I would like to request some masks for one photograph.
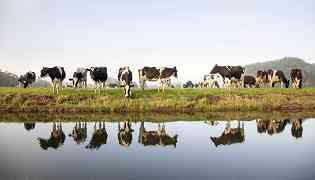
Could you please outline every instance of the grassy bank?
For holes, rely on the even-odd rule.
[[[122,89],[106,89],[99,95],[95,94],[92,89],[64,89],[61,95],[57,96],[53,96],[50,89],[38,88],[21,89],[15,88],[0,88],[0,111],[5,112],[23,112],[46,113],[66,112],[70,113],[87,112],[103,112],[110,113],[133,112],[177,113],[210,112],[243,111],[243,112],[254,111],[260,112],[269,111],[311,111],[315,110],[315,88],[295,89],[236,89],[229,91],[222,89],[169,89],[162,93],[158,93],[157,90],[148,90],[142,91],[137,89],[133,90],[132,98],[128,99],[124,98]]]

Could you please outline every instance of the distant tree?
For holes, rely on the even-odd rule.
[[[0,72],[0,87],[16,87],[18,84],[18,76],[12,73],[8,72],[3,72],[1,69]]]

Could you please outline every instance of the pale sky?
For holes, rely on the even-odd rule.
[[[0,0],[0,69],[9,71],[19,75],[30,70],[39,73],[41,67],[58,65],[65,66],[68,79],[77,67],[107,66],[111,77],[116,77],[119,66],[130,66],[134,73],[137,80],[137,69],[146,66],[177,66],[180,80],[201,80],[204,74],[208,73],[214,64],[228,65],[242,65],[259,61],[278,59],[287,56],[299,57],[311,63],[315,63],[315,0],[240,0],[236,1],[226,0],[215,1],[209,0],[132,0],[23,0]]]

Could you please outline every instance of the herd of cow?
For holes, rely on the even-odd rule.
[[[204,81],[198,85],[199,87],[224,88],[231,89],[229,88],[252,87],[250,88],[259,87],[274,87],[276,83],[280,83],[282,87],[288,88],[290,85],[290,80],[287,79],[282,71],[270,69],[266,71],[262,70],[257,71],[256,77],[247,75],[245,75],[245,68],[240,66],[221,66],[215,65],[209,74],[204,76]],[[101,92],[101,89],[105,87],[108,76],[107,67],[93,67],[89,68],[77,68],[72,77],[68,80],[72,81],[73,87],[87,87],[87,83],[88,71],[91,78],[95,83],[95,92]],[[170,86],[171,82],[171,77],[177,78],[177,67],[170,68],[166,67],[159,68],[157,67],[145,67],[138,70],[140,87],[144,89],[146,81],[156,81],[160,82],[160,86],[158,90],[162,89],[163,93],[166,86]],[[43,67],[40,73],[40,77],[50,77],[52,84],[54,94],[59,94],[60,89],[62,88],[62,84],[66,77],[66,73],[64,68],[59,66],[49,68],[47,67]],[[119,68],[118,77],[119,86],[124,88],[124,93],[125,97],[130,97],[131,93],[131,89],[134,85],[132,82],[133,77],[132,72],[129,67]],[[296,88],[302,88],[302,83],[303,77],[301,69],[292,69],[290,74],[291,82],[292,82],[291,87]],[[36,73],[31,71],[19,77],[18,81],[26,88],[36,81]]]

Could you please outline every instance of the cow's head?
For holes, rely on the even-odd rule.
[[[45,67],[43,67],[41,71],[40,76],[41,78],[47,76],[48,74],[49,68]]]

